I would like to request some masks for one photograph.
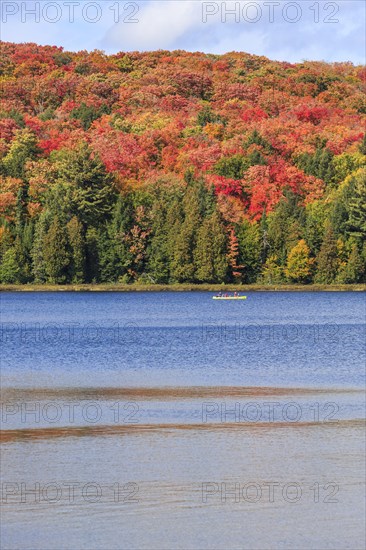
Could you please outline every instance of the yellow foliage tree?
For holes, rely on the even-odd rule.
[[[293,282],[304,283],[308,282],[309,278],[310,278],[314,261],[310,256],[310,250],[303,238],[292,248],[288,255],[286,268],[285,269],[285,274],[288,279]]]

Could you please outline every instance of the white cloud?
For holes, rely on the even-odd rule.
[[[174,43],[195,27],[201,23],[201,7],[200,2],[192,1],[171,1],[167,2],[153,1],[144,6],[135,16],[139,21],[138,23],[126,23],[122,21],[114,25],[106,34],[103,41],[108,47],[112,47],[131,50],[144,50],[167,49],[174,47]]]
[[[135,16],[139,23],[128,23],[123,21],[128,12],[123,10],[127,2],[111,0],[98,1],[103,13],[101,20],[94,24],[88,23],[82,16],[83,7],[90,0],[79,0],[79,5],[75,9],[75,22],[69,23],[64,0],[57,0],[63,11],[62,21],[52,24],[42,20],[37,24],[29,17],[26,24],[21,22],[20,13],[9,17],[7,22],[2,25],[2,40],[21,42],[26,41],[63,46],[72,51],[83,49],[104,49],[109,53],[136,50],[175,49],[221,53],[235,50],[266,56],[271,59],[287,60],[293,62],[308,59],[335,61],[351,60],[355,63],[365,63],[365,3],[355,0],[337,0],[341,10],[335,16],[339,22],[334,24],[324,24],[324,18],[330,15],[329,7],[324,9],[329,2],[321,0],[314,4],[312,0],[296,0],[302,7],[302,16],[299,22],[292,24],[284,19],[281,6],[277,7],[274,24],[269,22],[269,9],[263,6],[261,19],[255,23],[247,23],[241,14],[240,23],[235,23],[233,16],[228,15],[226,23],[221,22],[221,8],[223,3],[229,11],[236,3],[214,0],[218,11],[208,18],[207,24],[202,22],[202,0],[132,0],[140,8]],[[115,25],[113,7],[119,4],[121,21]],[[315,4],[319,4],[320,23],[314,23],[314,8]],[[241,6],[252,0],[243,0]],[[35,2],[26,2],[28,7]],[[12,3],[23,4],[19,0]],[[284,4],[288,0],[278,0]]]
[[[102,46],[109,51],[126,50],[183,49],[191,51],[204,51],[212,53],[222,53],[235,50],[266,56],[272,59],[286,60],[294,62],[304,59],[314,59],[330,61],[352,60],[356,63],[364,62],[363,40],[365,26],[363,17],[364,9],[361,2],[353,0],[346,2],[339,0],[340,9],[337,15],[338,23],[324,23],[324,19],[330,15],[329,7],[324,11],[327,3],[319,2],[319,22],[315,23],[314,2],[307,0],[301,0],[302,15],[300,20],[293,24],[286,21],[282,13],[282,6],[276,7],[275,22],[269,23],[269,9],[263,5],[262,16],[258,22],[252,24],[244,20],[240,10],[240,21],[235,24],[234,17],[229,15],[225,23],[221,22],[221,5],[225,4],[227,10],[232,9],[236,2],[224,2],[216,1],[217,11],[214,15],[208,17],[208,23],[202,23],[202,2],[189,0],[165,1],[155,0],[150,2],[140,2],[139,23],[129,25],[122,22],[111,27],[107,32],[101,42]],[[242,0],[240,9],[248,2]],[[293,12],[286,12],[289,17],[293,16]]]

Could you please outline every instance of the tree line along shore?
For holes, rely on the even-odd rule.
[[[330,285],[258,285],[254,284],[250,285],[236,285],[178,284],[164,285],[156,284],[152,285],[140,284],[117,284],[80,284],[58,285],[44,284],[40,285],[34,284],[19,285],[5,284],[0,284],[0,292],[109,292],[185,292],[194,291],[216,292],[238,292],[242,293],[251,292],[340,292],[366,292],[366,284]]]
[[[306,62],[293,64],[237,52],[219,55],[179,51],[135,52],[107,55],[100,51],[68,53],[61,48],[31,44],[1,43],[2,71],[2,105],[0,111],[0,284],[142,285],[251,284],[271,287],[281,285],[341,285],[366,283],[366,171],[365,96],[362,89],[366,67],[343,63]]]

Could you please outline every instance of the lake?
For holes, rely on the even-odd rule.
[[[216,549],[363,549],[365,541],[364,396],[365,373],[366,305],[365,294],[354,292],[250,292],[246,301],[213,301],[211,292],[74,293],[1,293],[2,385],[2,549],[88,549],[185,550]]]

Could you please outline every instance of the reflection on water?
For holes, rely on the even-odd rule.
[[[343,422],[338,426],[318,425],[293,427],[268,425],[244,427],[228,425],[197,430],[191,426],[170,426],[115,428],[65,430],[64,434],[13,440],[4,443],[2,475],[6,480],[26,483],[25,503],[21,503],[21,487],[14,493],[14,485],[8,488],[10,495],[3,507],[3,536],[8,548],[190,548],[359,548],[363,538],[363,508],[361,504],[364,487],[360,479],[363,466],[363,427],[356,422]],[[293,503],[293,490],[289,486],[287,496],[282,491],[290,484],[296,484],[300,499]],[[40,485],[40,502],[36,503],[35,483]],[[62,491],[58,496],[54,486],[44,490],[51,482]],[[260,498],[252,492],[259,485],[261,492]],[[73,499],[69,499],[71,483],[74,487]],[[96,487],[100,487],[100,494],[95,503]],[[273,486],[273,498],[269,494],[269,484]],[[82,496],[86,486],[90,490]]]
[[[2,434],[2,547],[8,549],[133,549],[140,550],[259,549],[363,549],[365,537],[364,416],[363,380],[364,370],[364,297],[356,294],[258,294],[250,296],[244,307],[217,308],[206,294],[97,295],[89,294],[3,295]],[[108,332],[116,321],[124,327],[118,335],[87,340],[79,333],[70,342],[70,326],[93,321],[98,310],[98,323]],[[35,337],[36,323],[62,324],[62,331],[50,338]],[[238,322],[250,332],[236,328],[230,337],[220,335],[214,322],[232,327]],[[272,326],[270,337],[262,336]]]

